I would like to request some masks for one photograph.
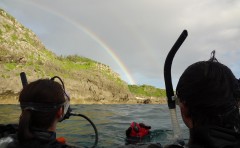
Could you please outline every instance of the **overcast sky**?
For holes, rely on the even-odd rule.
[[[200,60],[208,60],[212,50],[216,50],[216,56],[218,60],[231,68],[237,78],[240,78],[240,1],[238,0],[172,0],[37,0],[0,0],[0,7],[15,17],[22,24],[33,31],[40,39],[47,48],[58,55],[63,55],[76,54],[90,58],[110,66],[116,72],[120,74],[121,78],[130,84],[147,84],[162,88],[165,88],[163,73],[164,62],[168,52],[182,31],[187,28],[189,36],[183,44],[177,54],[173,62],[172,73],[174,87],[185,68],[191,64]]]

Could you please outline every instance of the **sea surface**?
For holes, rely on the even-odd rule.
[[[90,118],[92,122],[96,125],[99,135],[98,148],[106,148],[122,146],[128,143],[126,141],[125,131],[130,125],[133,121],[145,124],[151,126],[151,134],[146,138],[141,141],[141,143],[161,143],[162,145],[169,144],[173,143],[172,136],[173,134],[171,125],[171,121],[167,105],[153,105],[147,104],[125,105],[117,105],[70,105],[74,112],[82,114]],[[77,146],[90,147],[94,144],[95,138],[95,134],[93,128],[89,122],[85,119],[81,117],[76,117],[74,116],[58,124],[57,129],[57,137],[65,137],[69,144]],[[17,123],[19,118],[20,113],[20,109],[18,105],[0,105],[0,124]],[[179,121],[185,141],[187,141],[188,137],[188,132],[187,128],[182,121],[179,113],[179,109],[177,107]]]

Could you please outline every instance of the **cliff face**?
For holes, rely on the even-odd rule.
[[[22,25],[15,19],[3,10],[0,10],[0,99],[12,98],[13,97],[17,98],[18,94],[22,88],[19,73],[23,71],[27,74],[28,81],[33,81],[40,78],[49,78],[55,75],[60,76],[65,83],[66,90],[70,94],[73,103],[118,103],[130,101],[133,96],[129,90],[127,84],[119,78],[119,75],[113,71],[108,66],[84,57],[76,56],[76,55],[65,57],[57,56],[49,50],[47,50],[34,33]]]

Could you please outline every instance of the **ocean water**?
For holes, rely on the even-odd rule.
[[[167,105],[157,105],[143,104],[129,105],[123,104],[121,105],[72,105],[71,107],[74,112],[82,114],[86,116],[91,119],[96,126],[99,134],[98,148],[106,148],[122,146],[126,144],[125,130],[129,127],[131,122],[135,121],[136,122],[143,123],[152,127],[151,130],[151,134],[140,142],[145,143],[155,143],[157,142],[163,145],[172,143],[172,136],[173,134],[171,124],[171,120],[169,115],[169,111]],[[69,144],[77,146],[90,147],[94,144],[95,138],[95,134],[93,128],[89,122],[85,119],[81,117],[70,117],[70,119],[65,120],[57,125],[57,137],[65,137],[65,138]],[[0,105],[0,124],[17,123],[19,118],[20,113],[20,109],[18,105]],[[179,121],[181,129],[182,129],[183,137],[187,142],[188,136],[188,132],[187,128],[182,121],[179,113],[179,109],[177,107]]]

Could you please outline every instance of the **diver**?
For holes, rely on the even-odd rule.
[[[183,147],[196,148],[240,148],[240,114],[239,110],[240,96],[240,84],[238,79],[236,79],[234,75],[230,69],[226,66],[217,61],[215,57],[215,53],[214,51],[210,60],[197,62],[189,66],[184,72],[181,76],[177,85],[176,90],[176,94],[178,99],[181,112],[182,118],[186,126],[189,128],[190,134],[189,143]],[[169,148],[182,147],[176,145],[169,145],[165,148]]]
[[[13,126],[17,132],[12,132],[3,138],[0,139],[0,147],[3,148],[69,148],[73,147],[66,144],[64,138],[58,139],[56,137],[56,127],[58,122],[64,119],[69,108],[70,99],[66,93],[64,87],[53,79],[40,79],[30,83],[24,87],[20,93],[19,98],[20,106],[22,111],[21,115],[19,119],[19,126]]]
[[[133,122],[129,125],[131,126],[126,130],[126,138],[127,136],[126,140],[127,144],[132,144],[140,142],[144,140],[144,138],[145,138],[150,135],[150,132],[151,126],[148,126],[143,123],[139,123]]]

